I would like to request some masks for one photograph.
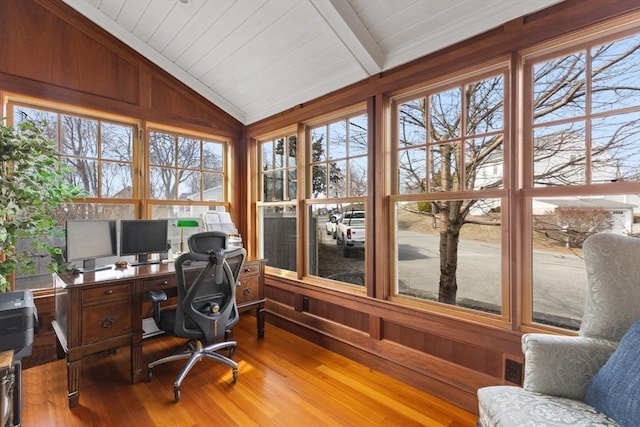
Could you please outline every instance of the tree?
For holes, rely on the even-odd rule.
[[[637,181],[640,177],[638,162],[640,151],[640,121],[638,114],[640,99],[640,35],[550,60],[533,66],[533,154],[535,186],[564,185],[622,180]],[[452,192],[499,188],[503,185],[502,173],[490,174],[492,169],[503,164],[505,90],[503,75],[498,75],[407,102],[400,106],[399,123],[399,191],[405,193],[427,193]],[[456,304],[457,282],[458,246],[461,228],[469,222],[469,214],[479,201],[475,199],[460,200],[431,200],[431,208],[422,210],[423,214],[437,216],[440,223],[440,273],[438,301],[450,304]],[[579,218],[597,221],[599,229],[607,221],[602,215],[587,216],[580,214]],[[588,132],[584,117],[588,112],[603,113],[590,121]],[[585,223],[571,232],[581,236]],[[621,109],[619,114],[610,113]]]

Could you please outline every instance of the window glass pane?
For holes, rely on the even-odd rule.
[[[150,162],[152,165],[167,166],[176,166],[176,152],[175,139],[171,134],[156,132],[150,132],[149,136],[150,142]]]
[[[504,77],[501,75],[496,77],[473,83],[466,86],[467,111],[466,134],[469,135],[499,131],[504,128]]]
[[[15,106],[14,113],[14,127],[18,127],[16,126],[24,121],[31,121],[38,122],[44,136],[49,139],[58,142],[58,114],[51,112],[27,107],[21,106]]]
[[[620,181],[640,181],[640,112],[599,118],[592,121],[592,136],[591,155],[592,159],[591,170],[593,183]]]
[[[62,161],[70,167],[71,171],[67,173],[65,178],[68,183],[80,187],[86,192],[89,197],[98,197],[98,162],[95,160],[90,160],[82,158],[69,157],[65,159],[63,156]]]
[[[200,192],[201,188],[201,173],[197,171],[183,170],[179,170],[178,173],[179,178],[178,193],[178,198],[181,200],[201,200],[201,196]]]
[[[327,198],[327,167],[324,163],[320,165],[314,165],[312,168],[312,198]]]
[[[460,160],[460,155],[459,144],[454,143],[450,144],[435,145],[430,147],[430,173],[429,192],[440,192],[444,191],[448,192],[461,190],[461,180],[460,171],[458,163]]]
[[[453,88],[430,96],[429,100],[430,128],[430,141],[443,141],[460,137],[461,113],[461,88]]]
[[[494,135],[496,136],[478,138],[466,141],[465,152],[465,163],[468,169],[465,176],[466,180],[466,189],[471,190],[477,190],[503,188],[503,165],[504,161],[503,154],[503,135]]]
[[[591,107],[593,112],[607,111],[640,105],[640,34],[611,43],[591,48],[592,98],[592,103]]]
[[[263,173],[263,201],[271,201],[275,200],[275,192],[274,179],[273,172]]]
[[[295,200],[297,196],[297,173],[295,169],[291,170],[290,169],[287,173],[288,181],[287,185],[288,193],[288,199],[291,200]]]
[[[585,143],[586,139],[584,121],[579,121],[553,126],[547,126],[534,129],[534,144],[533,149],[534,171],[534,187],[585,184],[586,150]]]
[[[149,175],[150,192],[151,192],[150,196],[154,199],[159,199],[172,200],[176,199],[176,174],[174,169],[167,168],[151,167]]]
[[[259,210],[259,219],[260,223],[262,252],[261,257],[267,260],[265,265],[273,267],[291,271],[297,271],[297,224],[296,226],[297,216],[296,207],[293,205],[280,205],[274,206],[271,205],[267,206],[261,206]]]
[[[338,121],[340,122],[333,123],[329,125],[329,133],[330,137],[329,144],[329,159],[341,159],[347,156],[346,148],[347,150],[346,137],[346,121]]]
[[[205,170],[223,172],[224,170],[224,149],[225,147],[223,143],[219,143],[213,142],[203,141],[202,145],[203,153],[203,161],[202,168]]]
[[[286,154],[285,139],[281,138],[274,141],[275,146],[274,163],[274,168],[280,168],[284,167],[285,163],[285,156]]]
[[[629,235],[635,235],[640,231],[640,227],[634,215],[640,205],[640,198],[634,194],[622,194],[601,196],[577,197],[568,195],[551,198],[533,198],[532,203],[532,245],[533,321],[576,330],[580,327],[585,297],[586,277],[582,255],[582,244],[587,237],[598,232],[605,231]]]
[[[398,152],[399,158],[398,181],[398,190],[400,194],[419,193],[426,191],[426,148],[419,148],[415,149],[409,149]]]
[[[273,142],[270,141],[262,143],[262,154],[263,170],[270,170],[274,169],[273,152]]]
[[[202,173],[203,181],[203,201],[224,201],[224,175],[217,173]]]
[[[296,167],[297,163],[297,136],[293,135],[295,136],[289,136],[288,139],[288,155],[287,166],[290,167]]]
[[[368,150],[367,146],[368,142],[367,115],[361,115],[349,119],[349,156],[366,155]]]
[[[178,142],[177,165],[182,168],[198,169],[201,167],[200,148],[200,141],[196,139],[184,137],[178,137]]]
[[[364,247],[365,241],[365,204],[350,204],[341,206],[335,205],[314,205],[309,207],[309,217],[308,268],[311,275],[327,278],[360,287],[364,287],[365,281]]]
[[[585,115],[585,52],[577,52],[567,56],[553,59],[533,66],[533,109],[534,123],[538,123],[575,117]]]
[[[400,295],[454,305],[492,313],[501,313],[502,277],[502,232],[500,218],[501,203],[499,199],[481,199],[477,200],[462,200],[407,202],[396,203],[396,216],[397,243],[396,250],[397,280],[396,293]]]
[[[100,126],[101,134],[101,159],[122,161],[131,163],[133,160],[132,150],[133,142],[133,135],[134,129],[132,126],[128,126],[105,122],[101,122]]]
[[[365,196],[367,193],[367,157],[357,157],[349,160],[349,175],[348,179],[349,185],[349,196],[353,197],[358,196]]]
[[[188,250],[188,238],[193,234],[205,231],[206,229],[203,219],[204,214],[215,210],[215,207],[201,206],[167,205],[153,205],[151,213],[151,219],[168,219],[168,238],[170,247],[175,255]],[[182,227],[177,227],[177,219],[194,219],[198,224],[198,226]]]
[[[322,127],[316,128],[311,130],[311,140],[312,144],[311,149],[312,162],[327,161],[327,144],[326,127]]]
[[[132,173],[133,175],[132,165],[127,163],[103,162],[101,169],[101,189],[102,197],[115,198],[132,198],[133,194]]]
[[[273,173],[274,185],[274,189],[273,200],[282,201],[284,197],[283,198],[284,192],[284,170],[277,170]]]
[[[67,115],[61,116],[62,130],[61,150],[63,154],[76,156],[96,158],[98,154],[97,144],[98,145],[97,137],[98,121]]]
[[[346,197],[346,184],[347,162],[344,160],[341,161],[333,162],[329,163],[329,187],[327,197]]]
[[[425,98],[419,98],[400,105],[399,110],[398,142],[399,148],[412,145],[421,145],[426,143],[426,129],[425,106]]]

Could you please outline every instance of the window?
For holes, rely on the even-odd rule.
[[[64,250],[64,228],[66,219],[103,219],[170,218],[169,240],[174,250],[183,249],[189,234],[204,230],[202,214],[213,211],[226,211],[229,207],[226,185],[227,163],[227,141],[210,136],[165,129],[161,127],[149,130],[146,138],[137,138],[141,123],[136,120],[59,106],[49,106],[12,101],[7,104],[10,124],[15,125],[26,119],[44,123],[45,136],[57,142],[60,158],[72,170],[66,177],[69,183],[83,188],[87,198],[60,206],[54,217],[59,228],[50,241]],[[34,255],[35,272],[24,268],[18,268],[14,285],[16,289],[51,287],[51,277],[46,267],[50,261],[49,257],[39,253]],[[178,228],[176,222],[177,218],[197,219],[198,227]],[[31,247],[31,241],[20,241],[20,249]],[[145,140],[149,142],[143,150],[133,149]],[[115,262],[114,258],[100,260],[104,264]]]
[[[364,289],[365,281],[365,245],[367,204],[366,200],[368,181],[368,119],[366,114],[357,114],[318,125],[310,126],[307,130],[309,157],[307,168],[310,179],[307,203],[308,250],[307,269],[309,275],[327,278]]]
[[[505,165],[505,120],[507,84],[506,70],[497,68],[483,76],[469,76],[440,87],[436,86],[410,98],[395,99],[395,163],[397,167],[393,212],[395,220],[395,296],[422,301],[433,301],[498,314],[504,311],[503,293],[506,283],[503,260],[506,256],[502,241],[504,218],[508,210],[507,195],[504,189]]]
[[[95,118],[25,106],[16,105],[14,109],[14,124],[25,120],[46,121],[45,135],[52,140],[57,141],[62,160],[71,167],[72,171],[67,177],[68,182],[85,190],[89,198],[133,198],[133,141],[137,127],[133,124],[121,123]]]
[[[531,261],[524,279],[531,300],[525,318],[532,322],[577,330],[581,322],[586,276],[582,259],[582,242],[590,235],[600,231],[608,231],[636,236],[640,230],[634,220],[640,211],[640,201],[637,184],[640,177],[640,35],[629,36],[589,41],[565,50],[530,54],[524,58],[530,102],[527,106],[525,144],[530,140],[532,149],[528,152],[529,174],[524,177],[528,224],[526,255]]]
[[[298,193],[297,163],[298,159],[297,135],[289,135],[259,142],[261,163],[260,178],[261,189],[258,214],[261,246],[260,255],[266,259],[268,266],[290,271],[297,272],[297,212],[296,205]]]
[[[226,201],[224,188],[225,158],[225,143],[166,131],[149,130],[149,167],[150,198],[160,200],[219,201]]]

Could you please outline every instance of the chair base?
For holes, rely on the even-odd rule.
[[[237,341],[226,341],[214,344],[204,347],[200,341],[196,341],[195,347],[185,351],[167,356],[148,364],[148,378],[150,381],[153,375],[152,371],[155,366],[174,361],[188,359],[186,363],[179,373],[174,382],[174,395],[175,401],[180,401],[180,388],[183,380],[196,363],[203,359],[209,359],[223,363],[231,367],[233,377],[232,384],[236,383],[238,375],[238,364],[229,357],[232,357],[237,345]],[[228,358],[217,351],[228,348],[230,353]]]

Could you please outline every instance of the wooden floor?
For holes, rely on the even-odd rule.
[[[83,365],[80,390],[80,406],[68,409],[66,395],[66,369],[64,360],[23,370],[23,400],[22,427],[125,426],[304,426],[474,426],[477,417],[403,383],[325,349],[267,323],[265,340],[258,340],[255,335],[255,317],[244,316],[234,330],[234,337],[240,343],[233,359],[239,362],[239,379],[233,386],[230,368],[211,361],[204,361],[196,365],[183,382],[180,403],[173,402],[173,382],[184,361],[178,361],[155,368],[152,380],[134,385],[128,384],[129,349],[119,349],[115,355],[104,355]],[[182,342],[169,337],[156,337],[144,343],[144,364],[169,352]]]

